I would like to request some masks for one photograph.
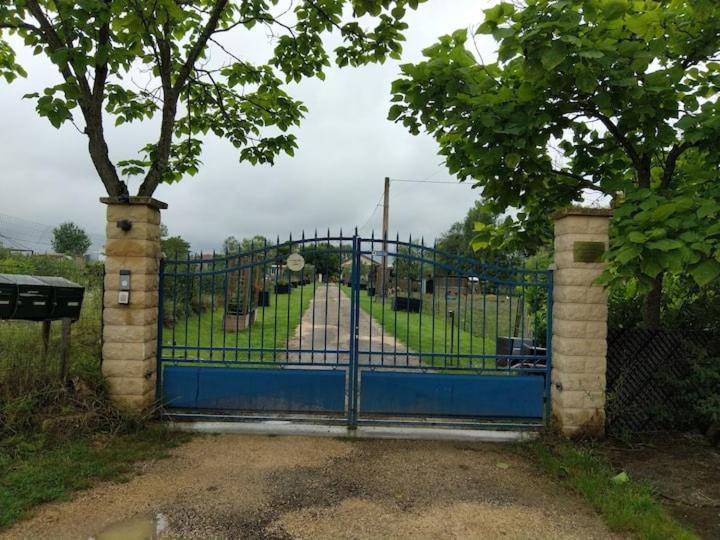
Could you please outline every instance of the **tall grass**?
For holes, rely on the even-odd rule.
[[[22,321],[0,321],[0,530],[27,516],[35,505],[63,498],[75,490],[89,487],[98,481],[120,478],[130,473],[134,461],[165,456],[167,448],[185,440],[187,436],[169,432],[162,426],[147,425],[148,415],[129,414],[112,406],[100,369],[102,298],[102,266],[44,257],[11,257],[0,248],[0,273],[61,276],[86,286],[80,319],[72,325],[68,378],[60,379],[60,324],[53,324],[47,357],[43,355],[41,323]]]

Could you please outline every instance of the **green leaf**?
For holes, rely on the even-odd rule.
[[[611,478],[611,482],[616,485],[621,485],[629,482],[630,480],[629,475],[624,471],[622,471],[622,472]]]
[[[655,249],[662,251],[668,251],[681,248],[684,244],[678,240],[668,239],[662,239],[657,241],[651,242],[646,245],[650,248]]]
[[[562,63],[567,56],[567,50],[565,45],[560,41],[556,40],[552,42],[551,47],[544,51],[541,57],[541,62],[546,69],[551,70],[555,68]]]
[[[597,81],[594,75],[590,71],[586,70],[582,70],[578,74],[576,78],[576,84],[579,90],[589,94],[594,92],[597,87]]]
[[[628,238],[631,242],[641,244],[641,243],[645,243],[647,241],[647,237],[641,232],[637,231],[633,231],[628,234]]]
[[[613,20],[623,16],[628,8],[626,0],[606,0],[602,6],[602,10],[604,17],[608,20]]]
[[[505,163],[507,167],[511,169],[515,169],[519,163],[521,158],[520,154],[514,153],[510,153],[505,156]]]
[[[698,285],[702,287],[707,285],[719,277],[720,277],[720,263],[714,260],[706,260],[690,268],[690,273]]]

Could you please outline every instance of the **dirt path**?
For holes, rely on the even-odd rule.
[[[160,538],[354,539],[371,538],[596,539],[613,538],[597,515],[502,446],[466,443],[415,441],[350,441],[316,438],[222,435],[199,437],[173,451],[173,458],[140,466],[143,473],[124,483],[103,485],[78,495],[73,501],[41,507],[35,517],[2,534],[0,538],[94,539],[98,540],[151,538],[151,517],[162,513]]]
[[[306,349],[311,348],[315,351],[332,351],[325,353],[300,353],[300,362],[317,364],[343,362],[348,362],[348,354],[336,351],[348,351],[350,346],[350,299],[337,285],[332,284],[318,288],[290,343],[289,349]],[[402,342],[383,330],[382,326],[361,309],[360,313],[358,345],[360,365],[382,365],[389,365],[412,366],[419,365],[419,359],[410,352]],[[384,355],[366,354],[370,351],[376,352],[385,351]]]

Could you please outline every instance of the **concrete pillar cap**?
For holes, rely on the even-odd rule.
[[[575,207],[560,209],[551,215],[552,220],[558,220],[567,217],[572,216],[595,217],[605,217],[609,218],[613,215],[613,210],[609,208],[597,208]]]
[[[122,204],[147,206],[155,209],[162,210],[168,208],[168,204],[152,197],[138,196],[113,196],[111,197],[101,197],[100,202],[104,204],[111,205]]]

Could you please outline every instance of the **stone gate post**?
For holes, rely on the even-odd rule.
[[[161,254],[160,239],[160,210],[167,208],[166,204],[149,197],[131,197],[123,199],[106,197],[100,201],[107,205],[105,280],[103,323],[102,371],[109,385],[111,396],[116,403],[128,408],[140,410],[148,408],[155,400],[159,267]]]
[[[601,258],[609,243],[608,230],[611,211],[606,209],[571,208],[561,211],[554,216],[554,248],[555,266],[552,322],[553,326],[552,347],[552,408],[555,424],[565,436],[603,436],[605,427],[605,410],[607,331],[607,290],[594,282],[606,267]]]

